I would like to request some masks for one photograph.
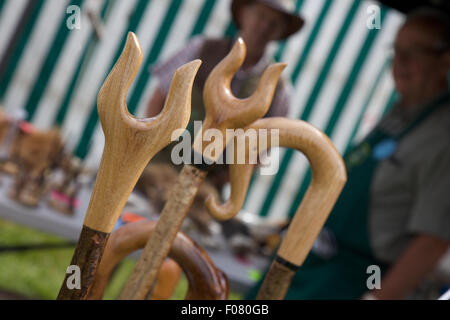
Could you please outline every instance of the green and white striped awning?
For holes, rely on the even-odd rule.
[[[61,126],[64,135],[68,140],[69,148],[91,166],[98,165],[103,147],[103,135],[99,125],[96,107],[96,96],[103,81],[120,54],[128,31],[134,31],[139,37],[144,53],[144,62],[129,92],[127,100],[130,112],[142,117],[146,104],[156,85],[148,68],[154,63],[169,56],[195,35],[204,34],[212,36],[233,35],[236,31],[230,19],[230,0],[0,0],[0,103],[7,113],[19,108],[27,109],[29,119],[39,128],[45,129],[55,125]],[[344,152],[352,142],[363,137],[396,98],[390,73],[389,47],[403,18],[398,12],[381,7],[381,29],[369,29],[366,24],[371,12],[368,7],[379,3],[371,1],[347,0],[296,0],[296,7],[308,21],[301,32],[283,42],[271,45],[269,53],[277,60],[287,62],[289,67],[282,73],[291,79],[295,89],[289,117],[306,120],[324,131],[332,140],[340,151]],[[255,176],[244,209],[274,219],[294,213],[308,185],[310,173],[306,159],[296,151],[280,149],[280,170],[275,176]],[[65,11],[71,4],[82,8],[81,29],[68,30],[66,23],[70,15]],[[88,10],[97,15],[104,25],[103,37],[98,40],[87,14]]]

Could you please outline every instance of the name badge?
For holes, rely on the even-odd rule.
[[[372,157],[376,160],[383,160],[387,159],[393,155],[397,148],[397,143],[395,140],[391,139],[385,139],[374,146],[372,154]]]

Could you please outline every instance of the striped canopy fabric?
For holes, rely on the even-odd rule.
[[[130,112],[139,117],[144,115],[146,104],[157,84],[151,73],[151,65],[170,56],[196,35],[219,37],[225,35],[232,36],[237,32],[230,15],[230,0],[0,0],[0,103],[8,114],[17,109],[26,109],[29,119],[36,127],[44,129],[59,125],[68,143],[68,148],[92,167],[99,165],[104,139],[99,123],[96,106],[96,97],[101,85],[120,54],[129,31],[136,32],[145,54],[143,64],[128,94],[127,101]],[[361,139],[396,99],[391,76],[389,48],[403,19],[402,15],[373,1],[345,0],[296,0],[296,9],[305,17],[306,23],[302,30],[286,41],[271,44],[268,52],[275,60],[289,63],[282,76],[291,80],[294,87],[289,117],[305,120],[324,131],[342,154],[353,143]],[[311,179],[306,159],[300,153],[279,148],[279,173],[269,176],[254,175],[244,210],[273,219],[279,219],[294,214]],[[68,24],[74,12],[72,5],[81,8],[79,28],[69,28]],[[368,23],[373,17],[374,8],[379,8],[380,28],[369,28]],[[102,23],[101,38],[98,37],[92,21],[97,19]]]

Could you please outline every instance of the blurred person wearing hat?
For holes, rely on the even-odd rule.
[[[295,4],[293,0],[233,0],[231,4],[232,18],[238,29],[238,36],[242,37],[245,42],[247,50],[245,60],[241,68],[235,75],[231,83],[231,89],[234,95],[239,98],[246,98],[253,93],[263,72],[272,61],[266,54],[267,47],[272,41],[283,40],[300,30],[305,20],[295,12]],[[204,36],[197,36],[166,61],[161,62],[152,67],[151,74],[157,78],[159,83],[148,103],[146,115],[150,117],[156,115],[161,111],[168,93],[172,76],[176,69],[182,65],[195,59],[201,59],[202,63],[195,80],[192,93],[192,103],[191,116],[188,129],[193,139],[193,121],[203,121],[205,114],[202,97],[203,87],[210,72],[230,51],[236,39],[230,38],[211,38]],[[266,116],[287,116],[292,88],[289,82],[280,78],[271,106]],[[223,165],[209,173],[208,177],[219,189],[229,179]],[[157,155],[152,161],[169,163],[172,145]]]
[[[394,45],[393,74],[395,86],[400,97],[397,103],[380,121],[365,139],[344,155],[348,176],[346,185],[307,258],[294,277],[285,299],[436,299],[448,283],[436,277],[436,269],[449,247],[450,239],[450,77],[450,19],[445,13],[429,8],[420,8],[409,14],[397,34]],[[258,289],[257,285],[247,297],[254,298]]]

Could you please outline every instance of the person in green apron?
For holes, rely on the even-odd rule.
[[[396,88],[400,95],[399,101],[362,142],[347,152],[344,157],[348,175],[348,181],[306,260],[294,277],[286,299],[400,299],[408,297],[438,262],[448,249],[450,240],[450,96],[447,75],[450,68],[450,19],[441,13],[433,10],[421,9],[410,14],[397,34],[394,50],[393,72]],[[249,300],[255,298],[261,282],[246,295]],[[380,279],[377,284],[377,271]]]

